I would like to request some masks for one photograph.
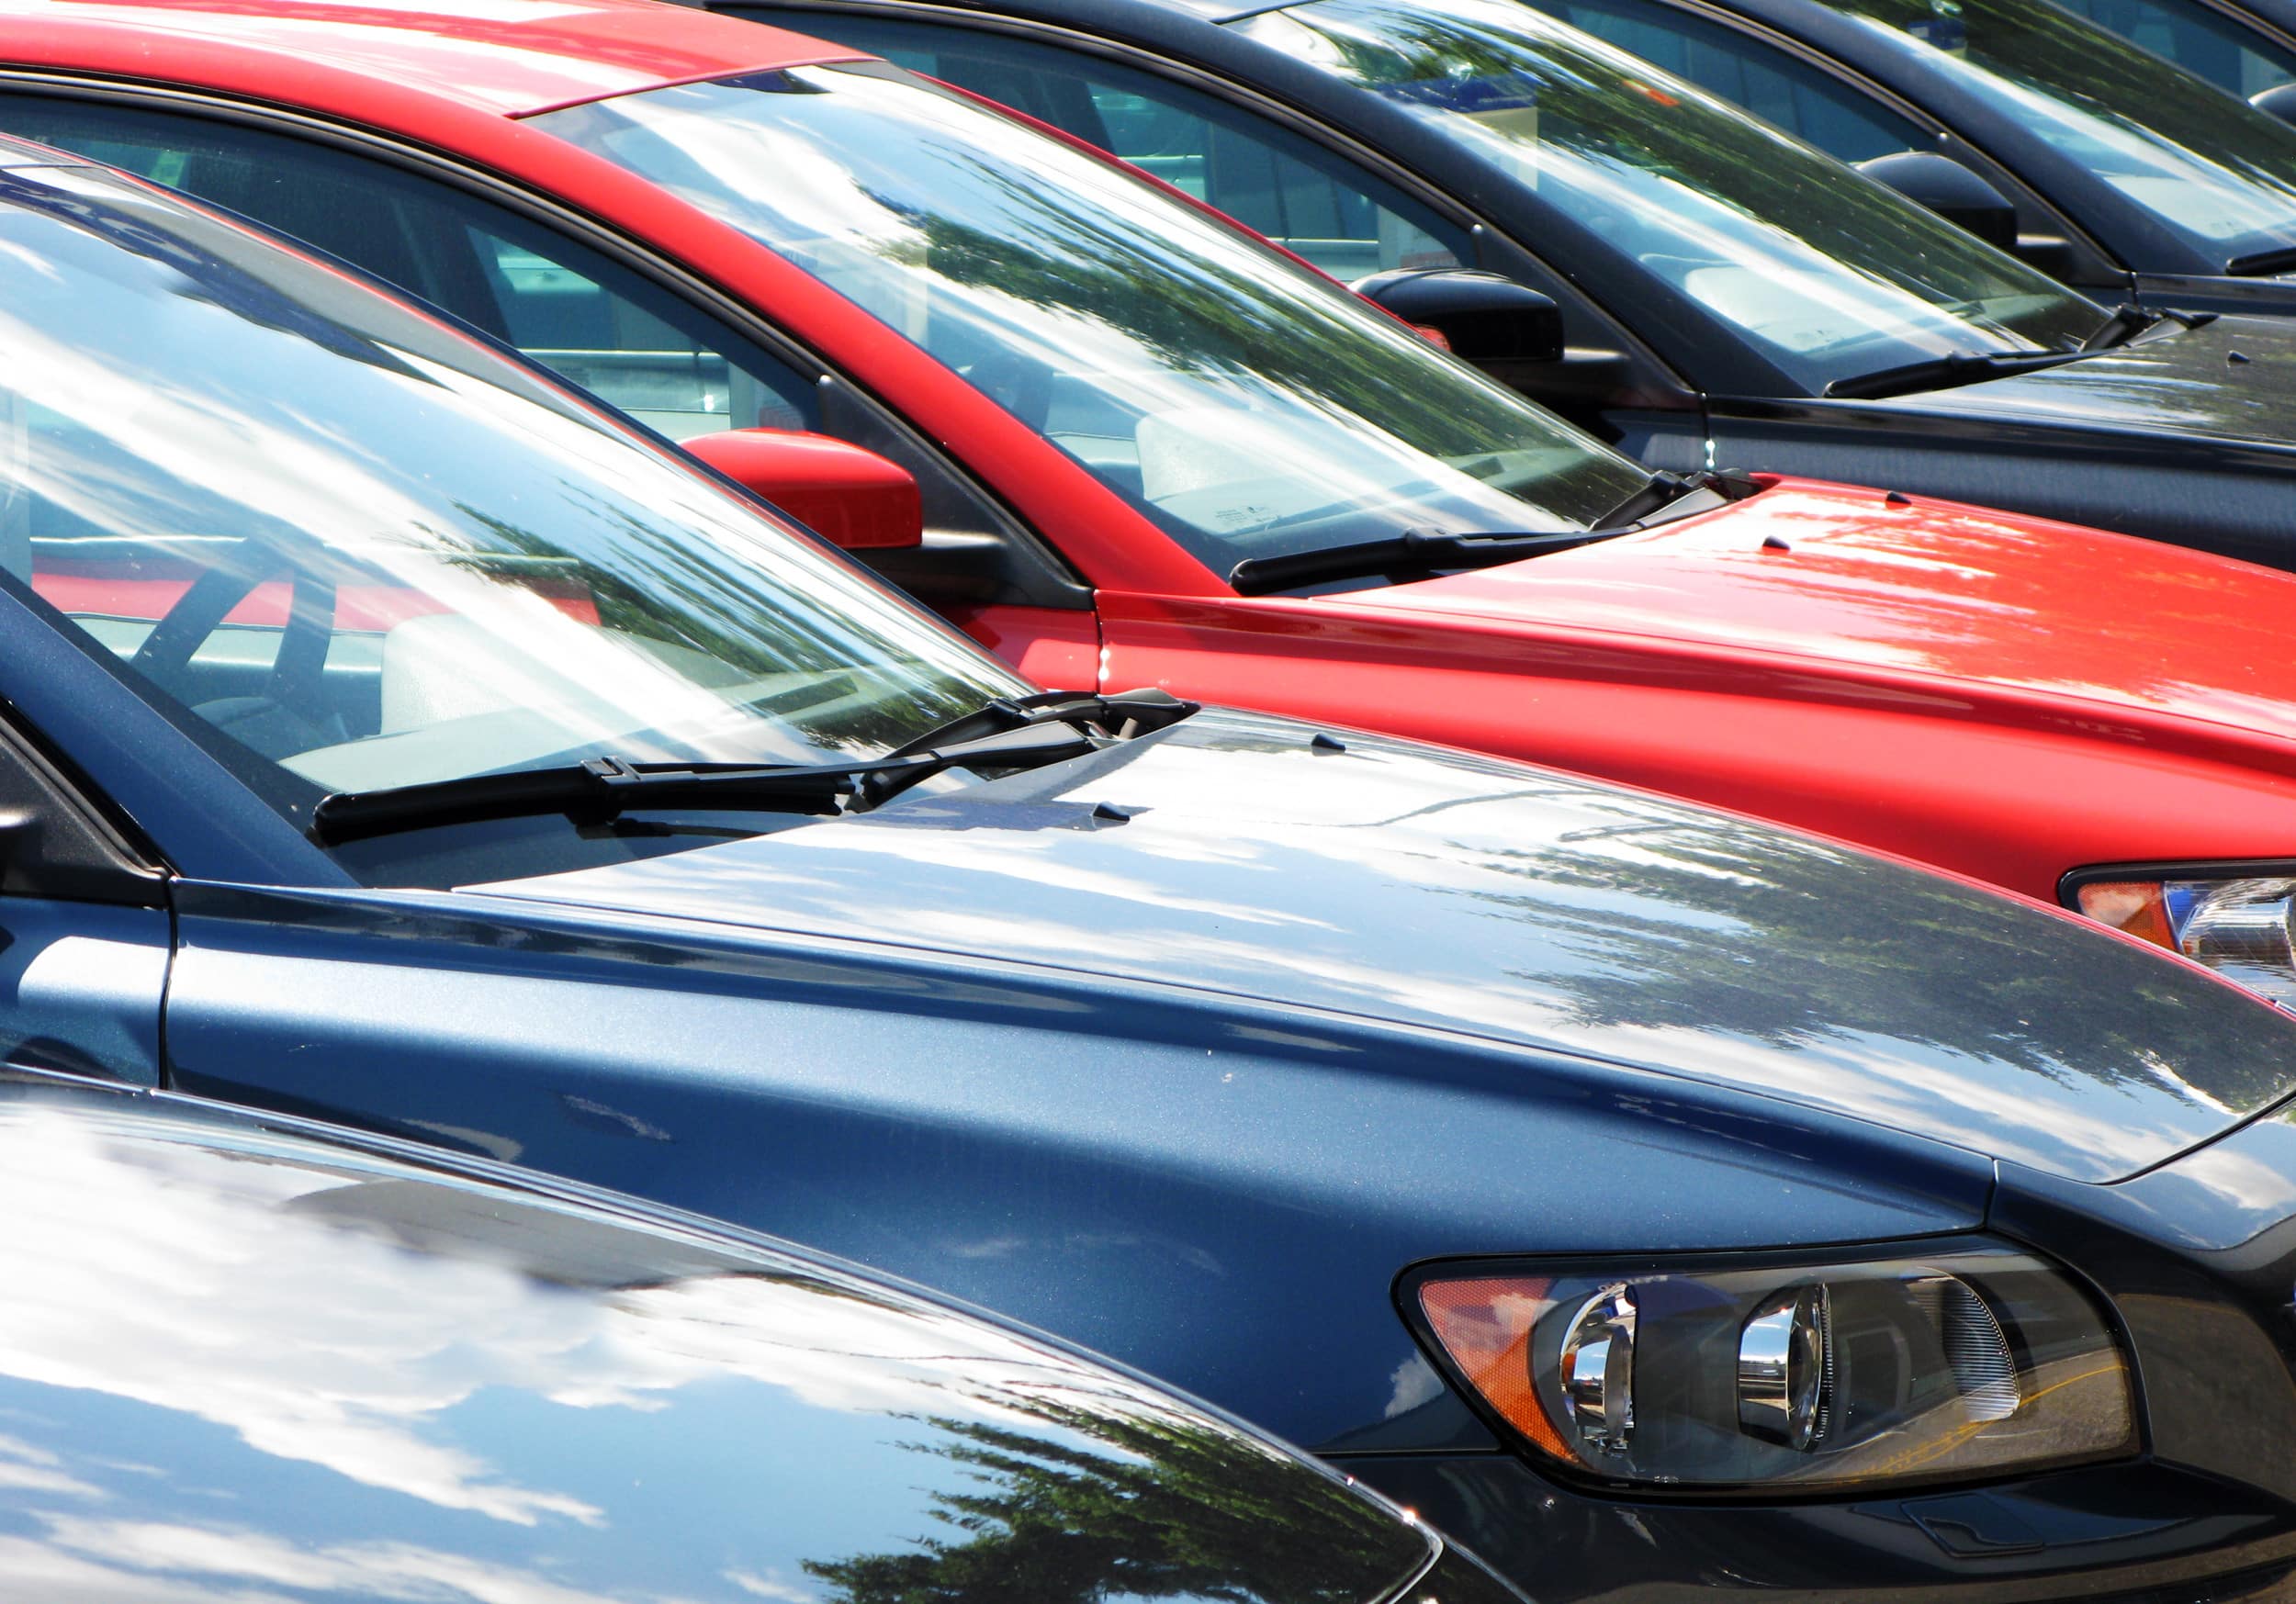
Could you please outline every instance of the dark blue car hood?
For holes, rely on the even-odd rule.
[[[1552,771],[1349,733],[1344,753],[1315,747],[1305,726],[1256,715],[1205,712],[1159,735],[1030,775],[643,861],[473,890],[623,915],[664,916],[1099,973],[1616,1061],[1860,1118],[2087,1181],[2120,1178],[2208,1139],[2296,1089],[2296,1021],[2196,969],[2033,905],[1761,824]]]

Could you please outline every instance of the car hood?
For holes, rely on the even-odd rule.
[[[225,1115],[197,1116],[118,1094],[69,1094],[16,1084],[0,1093],[0,1178],[11,1227],[0,1242],[9,1315],[0,1337],[0,1591],[19,1598],[197,1601],[425,1598],[591,1604],[867,1598],[913,1591],[965,1604],[1041,1604],[1134,1591],[1227,1604],[1379,1604],[1415,1579],[1434,1556],[1427,1533],[1322,1471],[1164,1392],[1041,1341],[863,1278],[614,1199],[505,1172],[474,1175],[449,1160],[410,1161]],[[1458,1576],[1463,1604],[1510,1604],[1498,1587]]]
[[[1290,721],[1209,710],[1163,732],[1044,770],[663,857],[474,890],[588,909],[597,919],[638,914],[1042,965],[1408,1026],[1381,1071],[1406,1074],[1426,1030],[1571,1053],[1863,1119],[2081,1179],[2106,1180],[2159,1162],[2296,1089],[2296,1021],[2193,966],[2036,905],[1756,822],[1554,771],[1348,732],[1339,751]],[[1244,1034],[1282,1033],[1281,1016],[1255,1007]]]
[[[2072,424],[2087,431],[2120,429],[2146,436],[2156,446],[2162,435],[2206,439],[2296,457],[2296,324],[2281,317],[2224,316],[2192,329],[2167,328],[2114,350],[2035,371],[1898,398],[1886,403],[1888,410],[1937,416]]]
[[[1717,511],[1574,550],[1424,582],[1330,598],[1325,608],[1390,618],[1409,613],[1529,625],[1582,643],[1604,634],[1640,637],[1668,652],[1738,654],[1808,683],[1813,671],[1885,679],[1901,690],[1949,689],[1965,711],[1987,704],[2076,701],[2189,738],[2238,745],[2244,762],[2296,770],[2296,659],[2286,649],[2288,618],[2296,615],[2296,576],[2152,542],[2019,515],[1806,481],[1789,480]]]

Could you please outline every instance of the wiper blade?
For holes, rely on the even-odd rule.
[[[371,791],[331,793],[315,806],[309,833],[324,847],[404,830],[562,813],[580,823],[602,824],[636,808],[833,813],[875,805],[934,773],[954,767],[1022,768],[1096,752],[1101,743],[1083,728],[1054,720],[867,760],[825,765],[634,762],[612,755],[572,765],[471,776]]]
[[[2228,276],[2264,276],[2275,275],[2296,267],[2296,247],[2281,247],[2235,257],[2224,264],[2223,274]]]
[[[1708,471],[1684,476],[1660,469],[1635,492],[1583,530],[1516,533],[1446,533],[1415,529],[1380,540],[1238,562],[1230,571],[1228,581],[1241,595],[1265,594],[1326,580],[1400,573],[1433,572],[1485,566],[1585,545],[1635,532],[1653,522],[1710,510],[1753,490],[1751,480]]]
[[[1827,386],[1824,394],[1833,398],[1875,398],[1956,386],[2009,375],[2034,371],[2075,361],[2097,353],[2085,348],[2067,351],[2012,353],[1953,353],[1834,381]]]
[[[1332,579],[1481,566],[1593,544],[1624,530],[1580,530],[1548,533],[1450,533],[1414,529],[1379,540],[1239,561],[1230,571],[1227,581],[1241,595],[1265,594]]]

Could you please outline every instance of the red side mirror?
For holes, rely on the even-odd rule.
[[[844,441],[816,433],[760,429],[741,429],[698,435],[680,443],[694,456],[768,500],[834,544],[849,549],[884,549],[918,546],[924,538],[921,498],[917,482],[907,471],[888,459]]]

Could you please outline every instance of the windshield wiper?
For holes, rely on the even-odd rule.
[[[962,767],[1006,769],[1035,767],[1090,754],[1107,743],[1160,728],[1198,710],[1195,705],[1154,690],[1107,697],[1053,693],[994,701],[884,756],[852,762],[815,765],[635,762],[611,755],[571,765],[478,775],[369,791],[331,793],[315,806],[309,833],[324,847],[404,830],[561,813],[581,823],[604,823],[635,808],[837,813],[873,807],[934,773]]]
[[[2228,276],[2268,276],[2296,267],[2296,247],[2281,247],[2235,257],[2224,264],[2223,274]]]
[[[2064,365],[2095,353],[2096,350],[2083,349],[2019,353],[1957,353],[1833,381],[1825,387],[1824,395],[1835,398],[1876,398],[1956,386]]]
[[[1739,488],[1736,482],[1707,472],[1685,476],[1661,470],[1655,472],[1642,487],[1584,530],[1522,533],[1446,533],[1415,528],[1379,540],[1239,561],[1228,573],[1229,584],[1242,595],[1266,594],[1328,580],[1379,575],[1429,573],[1485,566],[1586,545],[1641,529],[1661,513],[1686,515],[1724,504]]]

